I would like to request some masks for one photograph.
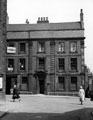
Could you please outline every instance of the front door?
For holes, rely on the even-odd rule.
[[[39,90],[40,94],[44,94],[45,90],[45,84],[44,77],[39,77]]]
[[[17,84],[17,77],[7,76],[6,79],[6,94],[10,94],[10,89],[15,85],[13,84]]]

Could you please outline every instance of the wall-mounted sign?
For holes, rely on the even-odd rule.
[[[16,48],[14,47],[7,47],[7,53],[16,53]]]
[[[3,87],[3,78],[4,77],[0,76],[0,89],[4,88]]]

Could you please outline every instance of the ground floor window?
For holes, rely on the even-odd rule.
[[[64,90],[65,88],[65,77],[59,76],[58,79],[58,90]]]
[[[71,77],[70,90],[77,90],[77,77]]]
[[[22,76],[22,81],[21,86],[21,90],[26,91],[28,90],[28,77],[24,76]]]

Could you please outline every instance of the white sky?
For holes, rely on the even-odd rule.
[[[7,10],[9,17],[9,23],[13,24],[14,23],[25,23],[25,20],[28,19],[30,23],[36,23],[39,16],[40,17],[47,17],[49,18],[49,22],[70,22],[79,21],[80,19],[80,9],[82,8],[84,13],[84,17],[85,35],[86,39],[85,40],[85,62],[86,64],[91,70],[93,73],[93,42],[92,37],[93,31],[92,33],[93,27],[93,0],[7,0]]]

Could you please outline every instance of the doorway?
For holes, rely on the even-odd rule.
[[[45,82],[44,77],[39,77],[39,90],[40,94],[44,94],[45,92]]]
[[[9,77],[6,77],[6,94],[10,94],[10,89],[15,85],[13,84],[17,84],[17,77],[12,76],[14,77],[10,76],[7,76]]]

